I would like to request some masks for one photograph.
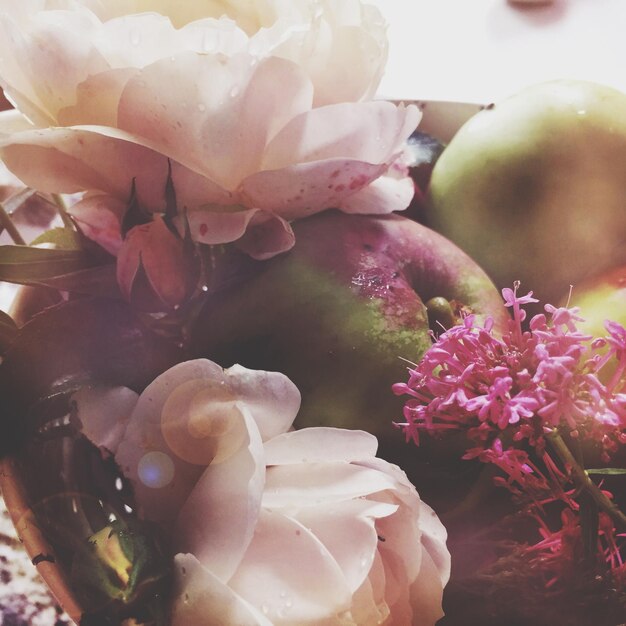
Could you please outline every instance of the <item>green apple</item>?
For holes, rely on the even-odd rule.
[[[573,284],[588,276],[626,260],[626,95],[610,88],[587,82],[562,80],[536,85],[475,115],[459,131],[446,148],[434,167],[429,188],[429,224],[456,243],[481,265],[500,287],[510,286],[516,280],[542,300],[555,302]]]
[[[407,361],[417,362],[431,342],[429,323],[441,332],[436,316],[453,323],[463,313],[491,314],[500,326],[507,317],[499,294],[484,272],[452,243],[420,224],[399,216],[374,217],[328,212],[295,223],[296,244],[292,250],[268,261],[256,263],[253,277],[209,297],[189,341],[194,351],[227,367],[236,362],[251,368],[281,371],[291,378],[302,392],[302,406],[295,425],[299,427],[319,425],[366,429],[385,441],[393,440],[405,447],[403,434],[393,426],[393,421],[402,421],[402,409],[405,399],[393,396],[391,384],[407,379]]]
[[[617,322],[626,327],[626,265],[622,265],[601,273],[579,284],[574,285],[569,296],[562,298],[561,304],[580,308],[580,316],[584,320],[578,323],[579,329],[595,338],[604,337],[608,334],[605,324],[608,320]],[[608,381],[615,368],[615,364],[608,363],[601,371],[601,376],[604,381]]]

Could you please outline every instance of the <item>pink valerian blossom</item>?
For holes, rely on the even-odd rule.
[[[561,514],[561,526],[555,530],[551,529],[542,517],[536,516],[541,540],[525,549],[524,553],[529,558],[529,565],[537,572],[542,572],[545,579],[547,588],[554,587],[568,578],[579,573],[577,567],[584,555],[584,546],[579,512],[567,507]],[[612,585],[618,589],[626,589],[626,566],[622,554],[624,546],[624,535],[617,533],[614,524],[608,515],[600,513],[599,518],[596,555],[598,572],[608,570]]]
[[[516,287],[503,290],[505,305],[513,308],[513,318],[502,337],[496,337],[489,319],[483,326],[476,325],[474,316],[467,316],[461,324],[448,330],[438,337],[419,363],[409,370],[409,381],[394,386],[394,393],[409,395],[404,410],[405,423],[400,424],[408,438],[419,444],[420,432],[435,433],[463,429],[477,446],[477,452],[490,449],[505,431],[511,432],[513,442],[527,441],[533,447],[543,449],[545,429],[554,429],[566,425],[572,436],[591,438],[599,443],[608,456],[621,443],[626,442],[626,399],[622,374],[626,363],[626,330],[612,322],[607,326],[608,336],[602,343],[577,330],[578,310],[545,306],[550,320],[542,313],[529,320],[529,330],[522,329],[525,313],[521,305],[535,301],[531,293],[519,298]],[[607,363],[618,359],[618,368],[607,385],[601,381],[600,371]],[[609,345],[606,357],[601,352],[602,344]]]
[[[570,440],[592,441],[600,449],[603,461],[607,461],[620,445],[626,443],[626,329],[614,322],[606,322],[607,336],[596,340],[578,330],[579,309],[545,305],[545,314],[535,315],[524,329],[525,312],[521,305],[536,302],[531,293],[519,298],[516,283],[514,288],[502,290],[505,303],[513,312],[507,331],[501,337],[495,336],[491,320],[479,327],[471,315],[436,339],[420,363],[410,369],[408,382],[394,385],[395,393],[409,395],[404,410],[405,422],[399,425],[417,445],[422,432],[440,436],[451,430],[464,430],[471,444],[464,457],[491,464],[501,470],[494,483],[508,489],[527,514],[537,521],[540,541],[521,550],[531,567],[544,574],[549,586],[568,578],[568,568],[582,562],[585,549],[579,496],[584,486],[574,474],[575,459],[556,449],[551,438],[566,433]],[[597,498],[604,498],[604,507],[596,515],[598,523],[596,560],[608,573],[613,586],[626,588],[625,541],[617,529],[625,519],[611,509],[612,494],[593,485]],[[561,526],[555,531],[547,510],[556,504],[561,508]]]

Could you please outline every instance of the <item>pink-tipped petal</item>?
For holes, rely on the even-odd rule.
[[[288,166],[283,169],[262,171],[247,178],[242,184],[241,191],[246,203],[268,211],[272,211],[286,219],[291,219],[305,217],[326,209],[338,207],[349,196],[372,182],[386,170],[386,164],[371,164],[349,159],[330,158],[325,160]]]

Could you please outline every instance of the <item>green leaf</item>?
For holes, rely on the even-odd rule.
[[[92,256],[80,250],[65,250],[32,248],[28,246],[7,245],[0,247],[0,280],[21,284],[42,284],[41,281],[50,278],[63,275],[85,269],[95,264]]]
[[[0,352],[3,352],[15,339],[19,331],[18,327],[10,316],[4,312],[0,310]]]
[[[117,281],[115,264],[111,263],[106,265],[93,267],[41,280],[37,283],[42,286],[45,286],[72,293],[118,299],[122,299],[123,297]]]
[[[85,240],[83,235],[74,229],[66,228],[55,228],[45,232],[31,242],[30,246],[35,246],[43,244],[54,244],[58,249],[69,250],[83,250]]]
[[[626,468],[596,468],[594,469],[590,469],[586,470],[587,474],[594,475],[626,475]]]

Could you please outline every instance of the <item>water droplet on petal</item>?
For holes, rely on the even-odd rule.
[[[201,102],[197,104],[198,111],[203,112],[207,111],[206,110],[206,105],[203,103]]]

